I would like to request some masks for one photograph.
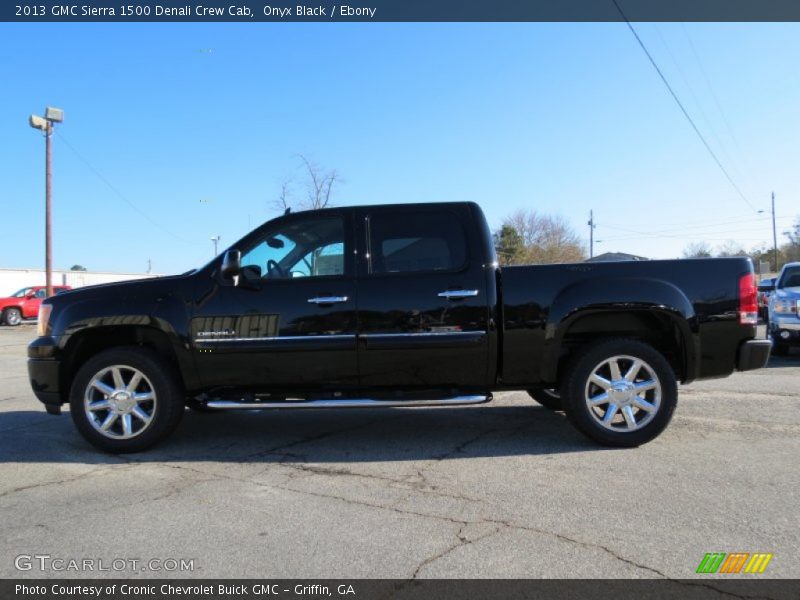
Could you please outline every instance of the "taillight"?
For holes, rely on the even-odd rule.
[[[755,275],[751,273],[740,276],[739,283],[739,320],[740,324],[756,325],[758,321],[757,290],[755,279]]]

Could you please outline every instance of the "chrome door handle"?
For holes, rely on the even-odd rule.
[[[474,297],[478,296],[478,290],[448,290],[438,293],[439,297],[450,299],[460,299]]]
[[[312,303],[320,305],[328,304],[342,303],[348,301],[348,296],[319,296],[319,297],[308,298],[308,303]]]

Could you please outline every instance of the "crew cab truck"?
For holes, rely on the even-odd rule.
[[[178,424],[186,407],[200,411],[480,404],[489,401],[496,390],[526,390],[548,408],[562,409],[579,430],[600,444],[629,447],[651,441],[666,427],[677,405],[677,384],[765,366],[770,353],[770,341],[756,339],[757,304],[753,265],[745,258],[499,267],[486,218],[474,202],[336,208],[288,214],[263,224],[203,267],[183,275],[89,287],[48,299],[39,311],[39,337],[28,346],[30,380],[35,394],[54,415],[66,402],[78,431],[96,447],[113,452],[140,451],[165,438]]]

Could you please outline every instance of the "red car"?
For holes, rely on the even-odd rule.
[[[15,326],[20,324],[23,319],[29,319],[37,317],[40,304],[46,297],[46,286],[32,286],[21,289],[10,297],[0,298],[0,322],[10,326]],[[71,289],[71,286],[53,286],[54,294],[59,294]]]

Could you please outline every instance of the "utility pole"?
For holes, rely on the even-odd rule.
[[[593,210],[590,210],[590,219],[587,224],[589,225],[590,231],[590,258],[593,258],[593,254],[594,238],[593,233],[596,226],[593,217]]]
[[[48,298],[53,295],[52,274],[52,151],[52,136],[54,128],[54,124],[63,122],[64,113],[60,108],[46,107],[45,116],[41,117],[34,115],[29,116],[29,123],[31,127],[41,130],[45,136],[46,154],[45,190],[46,194],[45,250],[46,258],[46,293]]]
[[[48,125],[45,132],[46,148],[46,208],[45,239],[46,247],[46,293],[47,297],[53,296],[52,275],[52,141],[53,125],[48,120]]]
[[[778,261],[778,252],[777,241],[776,228],[775,205],[775,195],[774,190],[771,195],[771,212],[772,216],[773,238],[773,243],[775,266],[775,272],[778,272],[779,268]]]
[[[218,241],[219,241],[221,237],[220,235],[217,235],[210,238],[214,245],[214,256],[218,256]]]
[[[150,274],[152,270],[152,263],[151,259],[148,258],[147,263],[148,265],[147,270],[147,274]]]

